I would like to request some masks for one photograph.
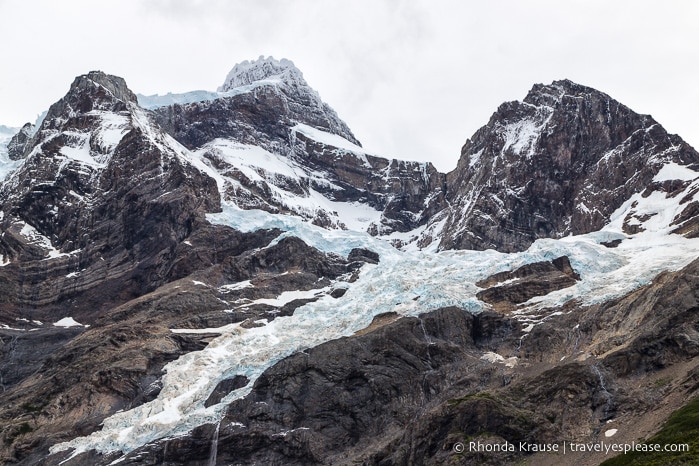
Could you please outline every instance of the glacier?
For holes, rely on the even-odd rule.
[[[90,450],[127,453],[155,440],[183,434],[202,424],[220,422],[227,404],[248,394],[257,378],[266,369],[287,356],[330,340],[350,335],[368,326],[376,315],[391,311],[403,316],[418,316],[425,312],[447,306],[458,306],[473,313],[481,312],[485,305],[476,298],[476,282],[495,273],[566,255],[582,279],[575,285],[531,300],[515,314],[523,326],[523,338],[538,323],[560,313],[557,308],[571,299],[579,300],[584,306],[624,295],[649,282],[661,272],[679,270],[699,256],[699,239],[690,239],[669,233],[669,225],[653,225],[644,232],[630,235],[621,232],[621,221],[631,206],[622,206],[607,226],[599,232],[559,239],[540,239],[524,252],[507,254],[494,251],[403,251],[396,249],[387,242],[360,231],[323,229],[290,215],[272,214],[257,210],[243,210],[226,203],[222,212],[206,215],[210,221],[244,231],[276,227],[285,231],[277,241],[286,236],[294,236],[327,253],[346,255],[356,246],[370,249],[380,254],[380,264],[362,266],[358,281],[343,284],[348,290],[340,301],[326,295],[316,301],[297,308],[293,315],[274,319],[262,326],[248,329],[232,324],[213,330],[221,334],[202,350],[189,353],[166,365],[162,391],[155,400],[127,411],[117,413],[105,420],[101,430],[51,447],[51,453],[73,449],[72,456]],[[247,385],[230,393],[219,404],[206,408],[203,404],[219,382],[235,375],[244,375],[250,380]],[[608,248],[599,243],[614,239],[624,239],[617,248]],[[665,199],[666,204],[679,203],[678,197]]]

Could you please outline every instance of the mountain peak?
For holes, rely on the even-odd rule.
[[[101,71],[90,71],[89,73],[76,77],[71,86],[71,91],[83,91],[95,85],[101,86],[108,91],[115,98],[120,101],[137,103],[136,95],[129,89],[124,79],[117,76],[107,74]]]
[[[62,121],[66,117],[79,113],[85,114],[94,110],[116,112],[127,110],[129,104],[138,105],[137,97],[128,87],[123,78],[107,74],[101,71],[92,71],[86,74],[78,76],[73,81],[67,94],[60,100],[50,107],[41,125],[42,129],[55,126],[56,122],[52,122],[52,120]]]
[[[598,96],[603,99],[612,100],[609,96],[593,88],[579,84],[568,79],[564,79],[554,81],[550,84],[534,84],[523,101],[524,103],[536,105],[543,105],[552,107],[561,100],[564,96],[577,97],[582,97],[594,95]]]
[[[302,74],[292,61],[284,58],[277,60],[271,56],[269,57],[260,56],[257,60],[249,61],[247,60],[237,64],[233,68],[228,74],[224,83],[218,90],[220,92],[225,92],[235,88],[248,85],[265,80],[275,80],[283,82],[287,84],[298,86],[308,86]]]

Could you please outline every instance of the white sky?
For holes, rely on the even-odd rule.
[[[400,0],[120,0],[0,0],[0,60],[0,124],[20,127],[65,94],[74,77],[97,69],[124,77],[132,91],[145,94],[217,89],[235,63],[263,55],[291,59],[327,103],[345,120],[366,149],[384,157],[432,161],[442,172],[454,169],[463,142],[484,124],[502,101],[522,100],[533,84],[565,78],[602,90],[640,113],[652,114],[670,133],[676,133],[699,149],[699,124],[696,110],[699,98],[699,3],[691,0],[486,1]]]

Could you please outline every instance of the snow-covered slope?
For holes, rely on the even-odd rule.
[[[284,232],[268,248],[291,235],[324,252],[346,256],[355,248],[365,248],[379,253],[380,263],[364,266],[355,282],[340,280],[328,286],[347,289],[340,303],[329,295],[299,308],[289,317],[280,317],[250,329],[234,323],[217,328],[191,329],[192,333],[204,332],[220,334],[204,350],[191,353],[167,365],[162,390],[155,400],[107,418],[101,431],[52,447],[54,453],[74,448],[73,455],[93,449],[105,453],[119,451],[125,454],[155,440],[184,434],[199,425],[219,422],[228,403],[249,393],[259,374],[286,356],[343,336],[350,336],[369,325],[376,315],[391,312],[410,317],[451,305],[477,313],[489,307],[476,296],[481,289],[475,284],[494,274],[566,256],[581,279],[575,285],[534,298],[522,304],[512,315],[522,324],[522,338],[526,338],[536,326],[561,314],[559,309],[572,301],[584,306],[602,303],[627,294],[647,284],[661,272],[680,270],[699,256],[699,240],[674,234],[676,220],[699,190],[699,174],[689,166],[666,160],[652,180],[658,186],[651,194],[637,192],[613,212],[608,222],[598,231],[556,239],[539,239],[523,252],[421,250],[414,248],[395,249],[387,240],[367,234],[367,224],[378,219],[380,212],[359,204],[334,202],[311,188],[294,193],[288,186],[294,182],[306,187],[325,183],[330,191],[342,189],[295,158],[225,139],[215,139],[193,152],[179,146],[179,154],[217,181],[224,211],[208,215],[209,221],[243,231],[278,228]],[[298,215],[289,215],[253,209],[242,209],[237,205],[245,188],[240,182],[241,176],[249,181],[266,183],[268,197]],[[361,148],[337,136],[300,123],[292,129],[318,144],[326,145],[371,167],[371,162]],[[532,158],[531,147],[539,134],[524,123],[514,123],[502,130],[505,148],[524,158]],[[234,375],[246,376],[249,383],[225,396],[219,403],[208,407],[204,405],[219,382]],[[303,220],[314,217],[319,209],[334,213],[333,221],[343,222],[344,229],[322,228]],[[308,292],[288,292],[265,302],[280,307],[289,301],[289,296],[308,296]],[[249,281],[224,285],[233,291],[251,286]],[[188,329],[171,329],[176,333],[187,333]]]

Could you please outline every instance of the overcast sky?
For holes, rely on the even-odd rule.
[[[0,0],[0,37],[2,64],[0,75],[0,125],[21,126],[64,95],[75,76],[96,69],[124,77],[132,91],[145,94],[217,89],[235,63],[262,55],[293,60],[306,79],[348,124],[366,149],[381,156],[431,161],[444,172],[454,168],[463,142],[484,124],[502,101],[522,100],[533,84],[567,78],[603,91],[640,113],[652,114],[663,126],[699,149],[699,3],[691,0],[638,1],[547,1],[251,0],[247,1],[185,0],[117,1],[105,0]]]

